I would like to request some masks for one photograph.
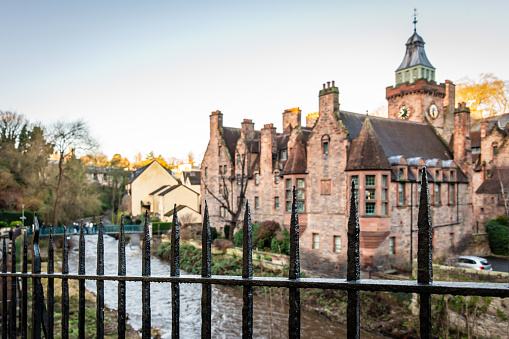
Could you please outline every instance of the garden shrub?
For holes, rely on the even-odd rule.
[[[5,221],[0,221],[0,228],[9,227],[9,224]]]
[[[211,227],[210,230],[211,234],[211,238],[212,242],[214,240],[218,237],[218,233],[216,228],[215,227]]]
[[[486,223],[485,228],[488,235],[489,244],[492,252],[498,255],[509,255],[509,226],[499,223],[498,220],[504,222],[504,220],[500,218],[497,218]],[[507,217],[505,221],[507,224]]]
[[[224,227],[224,238],[227,239],[228,239],[229,236],[230,226],[231,225],[227,224]]]
[[[269,249],[270,251],[272,239],[276,236],[277,231],[280,231],[280,224],[272,220],[268,220],[261,223],[259,227],[257,236],[255,237],[253,242],[255,247],[260,248],[265,250]]]

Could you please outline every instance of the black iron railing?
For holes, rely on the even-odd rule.
[[[124,339],[126,332],[126,281],[142,281],[142,338],[150,338],[151,322],[150,285],[155,282],[171,284],[172,296],[172,338],[179,338],[180,302],[180,283],[202,284],[202,321],[201,330],[202,338],[211,338],[211,284],[243,286],[242,331],[244,338],[251,338],[253,334],[253,286],[264,286],[289,288],[289,313],[288,332],[290,338],[300,338],[300,288],[310,288],[348,290],[347,323],[348,338],[360,338],[360,291],[382,291],[416,293],[420,294],[420,338],[432,338],[431,305],[431,294],[467,295],[509,297],[509,284],[493,283],[433,282],[432,271],[432,230],[427,177],[423,175],[418,222],[418,270],[417,281],[360,280],[359,226],[357,204],[353,193],[351,194],[348,230],[347,279],[326,279],[300,278],[299,243],[299,228],[295,187],[293,191],[292,213],[290,231],[290,257],[289,278],[265,277],[253,277],[252,252],[252,229],[249,204],[246,204],[243,228],[243,265],[242,276],[211,276],[211,239],[208,209],[205,205],[202,238],[202,275],[179,275],[179,222],[175,211],[171,243],[171,270],[169,276],[152,276],[150,266],[150,240],[147,216],[145,220],[142,250],[142,276],[126,276],[125,234],[123,217],[119,228],[118,275],[104,275],[104,227],[101,221],[98,232],[97,267],[96,274],[85,274],[85,245],[83,224],[80,229],[79,244],[79,266],[77,274],[69,274],[67,237],[64,229],[63,246],[63,264],[62,273],[54,273],[54,262],[53,234],[49,233],[48,273],[41,273],[41,258],[39,246],[39,225],[35,217],[32,253],[32,272],[27,273],[27,232],[23,234],[22,271],[14,273],[16,269],[16,246],[13,238],[11,242],[11,272],[7,272],[7,251],[5,239],[3,245],[4,253],[2,265],[2,338],[21,336],[26,339],[30,327],[32,338],[40,338],[43,332],[46,338],[53,338],[53,321],[54,279],[62,279],[62,337],[67,338],[69,334],[69,279],[79,281],[79,338],[85,338],[85,280],[97,280],[97,317],[96,338],[104,338],[104,280],[118,281],[118,337]],[[32,319],[29,327],[27,318],[28,279],[32,279]],[[21,302],[17,302],[17,279],[21,280]],[[41,279],[48,279],[46,301]],[[8,278],[11,286],[10,306],[8,300]],[[352,193],[355,188],[352,181]]]

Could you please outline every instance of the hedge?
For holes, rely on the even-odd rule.
[[[9,225],[14,221],[21,221],[22,212],[12,211],[1,211],[0,214],[0,221],[4,221]],[[34,222],[34,212],[26,210],[24,213],[25,217],[26,217],[24,225],[32,225]],[[39,224],[42,224],[42,220],[39,214],[38,219]]]
[[[158,232],[158,230],[160,234],[163,234],[172,229],[172,222],[153,222],[152,225],[152,231],[154,234]]]
[[[488,235],[489,244],[492,252],[498,255],[509,255],[509,227],[505,225],[498,222],[503,220],[491,220],[485,224],[485,228]]]

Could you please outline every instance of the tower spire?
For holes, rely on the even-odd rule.
[[[414,26],[414,32],[416,32],[416,25],[418,21],[417,20],[417,13],[418,15],[416,8],[414,8],[414,16],[413,14],[414,18],[413,22]]]

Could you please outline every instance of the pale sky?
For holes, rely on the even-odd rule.
[[[80,1],[0,1],[0,110],[11,110],[26,115],[28,119],[48,125],[58,119],[85,119],[101,145],[99,149],[110,157],[117,152],[131,160],[137,152],[182,158],[191,151],[197,156],[204,152],[208,142],[210,112],[217,110],[224,112],[224,126],[239,127],[244,118],[253,118],[256,130],[271,122],[281,131],[282,111],[299,106],[303,113],[303,125],[307,114],[318,110],[318,93],[323,83],[334,80],[339,88],[341,109],[362,113],[386,104],[385,87],[394,84],[394,72],[404,57],[406,40],[413,34],[413,7],[418,10],[417,32],[423,37],[428,58],[436,69],[436,79],[440,83],[447,79],[457,81],[464,77],[477,78],[480,73],[493,73],[501,79],[509,80],[508,44],[509,30],[509,1],[338,1]]]

